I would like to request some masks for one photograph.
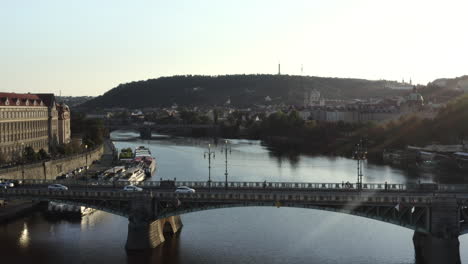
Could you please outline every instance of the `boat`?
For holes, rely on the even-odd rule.
[[[141,182],[141,181],[145,180],[145,173],[144,169],[140,166],[134,166],[136,167],[132,167],[126,170],[123,174],[118,180],[119,181]]]
[[[135,148],[133,161],[136,163],[142,164],[146,177],[151,177],[154,173],[156,169],[156,161],[154,157],[152,156],[151,151],[147,148],[143,146],[138,146],[140,147]]]
[[[80,218],[83,216],[91,214],[95,212],[96,210],[92,208],[84,207],[86,206],[73,205],[56,202],[50,201],[46,212],[49,216],[64,218]]]
[[[100,175],[98,176],[99,180],[104,180],[102,181],[110,180],[110,181],[119,179],[124,172],[126,171],[126,167],[124,166],[116,166],[114,167],[109,169],[105,171]]]
[[[126,148],[122,149],[119,155],[119,160],[124,161],[131,161],[134,156],[134,154],[131,149],[132,148]]]

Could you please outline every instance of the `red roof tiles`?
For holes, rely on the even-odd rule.
[[[45,106],[43,101],[42,100],[38,95],[34,94],[27,94],[5,93],[1,93],[0,91],[0,106]]]

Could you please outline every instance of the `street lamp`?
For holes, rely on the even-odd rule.
[[[227,191],[228,187],[228,151],[230,155],[231,153],[231,149],[230,142],[227,140],[225,140],[224,152],[225,154],[225,188]],[[223,152],[223,149],[220,151]]]
[[[367,156],[367,150],[363,140],[361,139],[359,143],[355,145],[355,150],[353,154],[353,158],[357,160],[357,189],[360,190],[362,189],[363,167],[363,161],[367,159],[366,154]]]
[[[211,159],[212,155],[214,160],[215,156],[215,152],[211,151],[211,144],[208,144],[208,149],[207,153],[205,150],[204,155],[204,157],[205,159],[207,155],[208,157],[208,183],[209,191],[211,191]]]
[[[85,154],[86,160],[85,173],[86,185],[86,189],[88,189],[88,172],[87,174],[88,170],[88,157],[87,159],[88,154],[87,151],[88,145],[85,145]]]
[[[21,157],[22,163],[21,161],[22,167],[22,179],[23,183],[25,179],[24,172],[24,161],[23,157],[24,151],[24,144],[25,143],[21,142]]]

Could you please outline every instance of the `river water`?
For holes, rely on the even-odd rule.
[[[124,248],[126,240],[128,219],[99,211],[76,222],[46,219],[40,211],[14,221],[0,225],[0,255],[3,263],[168,263],[193,264],[216,263],[348,263],[414,263],[414,250],[412,242],[413,231],[398,226],[350,215],[306,209],[265,207],[247,207],[210,210],[182,215],[183,227],[181,233],[167,239],[162,246],[143,254],[127,254]],[[257,141],[241,140],[231,140],[231,151],[228,157],[229,180],[236,181],[338,182],[356,182],[356,161],[345,158],[298,155],[280,155],[267,149]],[[114,137],[120,139],[114,142],[118,149],[143,145],[148,146],[157,159],[158,169],[152,180],[168,179],[204,181],[208,179],[208,161],[203,156],[210,142],[215,153],[211,173],[213,181],[224,181],[225,157],[221,150],[223,141],[218,145],[211,140],[179,138],[175,139],[168,138],[148,141],[136,139],[129,141],[121,140],[134,134],[128,133],[115,133]],[[428,173],[415,176],[387,166],[365,164],[364,182],[393,182],[400,183],[421,181],[429,183],[437,177]],[[460,251],[463,264],[468,262],[468,238],[460,236]]]

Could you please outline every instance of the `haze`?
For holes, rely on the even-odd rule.
[[[437,78],[458,76],[468,74],[468,42],[466,12],[468,5],[466,1],[298,1],[249,0],[237,1],[127,1],[107,0],[55,1],[16,0],[1,2],[0,14],[0,92],[52,92],[64,95],[99,95],[121,83],[173,75],[198,74],[209,75],[275,73],[280,60],[282,74],[301,74],[301,63],[304,75],[374,79],[402,80],[425,84]]]

